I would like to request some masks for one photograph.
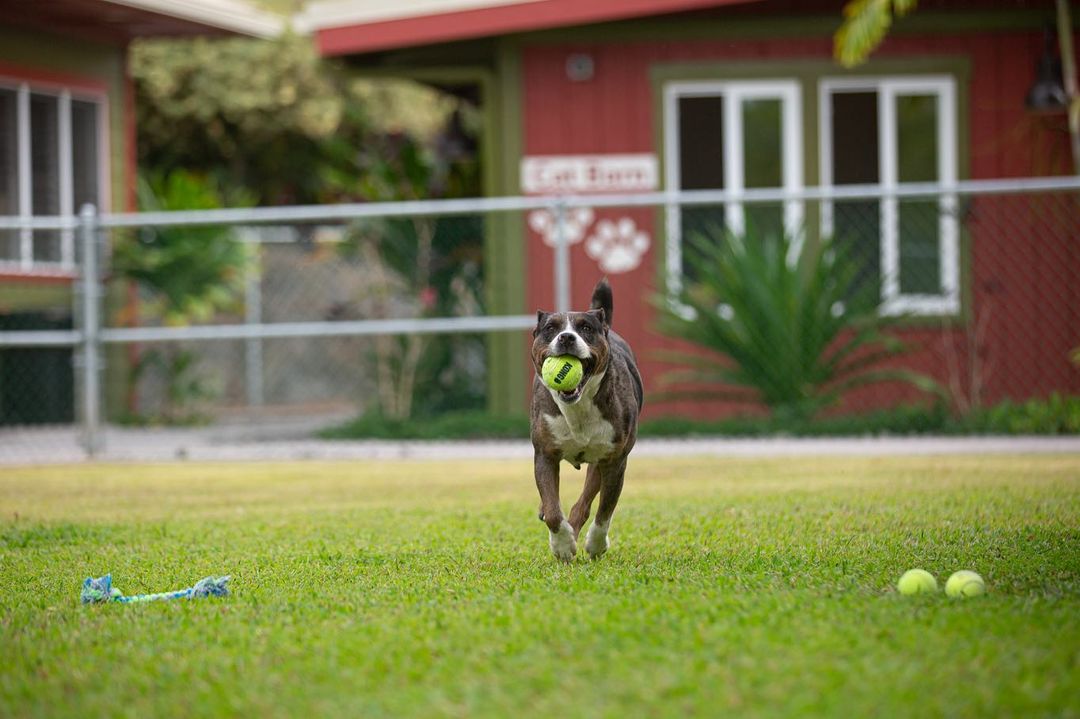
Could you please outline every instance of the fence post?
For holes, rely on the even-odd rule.
[[[100,323],[101,278],[98,266],[97,224],[97,210],[92,204],[84,204],[80,210],[78,222],[79,237],[82,253],[82,267],[81,276],[82,324],[80,341],[83,379],[82,386],[82,409],[83,443],[88,456],[93,457],[99,453],[101,448],[100,424],[101,420],[100,367],[101,360]]]
[[[555,226],[554,239],[555,244],[554,253],[554,259],[555,303],[557,312],[566,312],[570,310],[570,254],[569,239],[567,231],[567,207],[564,199],[559,198],[553,208]]]
[[[261,286],[263,249],[260,243],[253,243],[254,249],[245,266],[245,325],[258,324],[262,322],[262,291]],[[264,403],[263,350],[263,339],[256,337],[252,337],[245,340],[245,380],[246,396],[249,407],[261,407]]]

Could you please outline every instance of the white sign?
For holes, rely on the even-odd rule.
[[[532,156],[523,158],[521,165],[521,187],[525,194],[559,194],[625,192],[646,192],[656,190],[658,186],[658,163],[654,154],[612,154],[600,155]]]

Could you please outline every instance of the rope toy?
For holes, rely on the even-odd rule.
[[[230,579],[228,575],[219,577],[206,577],[191,587],[175,591],[151,594],[125,595],[118,589],[112,586],[111,573],[99,578],[88,577],[83,583],[81,598],[83,604],[114,602],[128,603],[178,599],[186,598],[191,599],[212,596],[229,596],[227,584]]]

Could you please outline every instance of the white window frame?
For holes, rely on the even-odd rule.
[[[664,180],[667,191],[681,192],[680,181],[678,103],[681,98],[722,96],[725,101],[725,111],[721,130],[724,149],[724,190],[734,198],[725,204],[725,223],[729,230],[738,235],[745,231],[744,203],[737,198],[745,191],[742,108],[744,100],[777,99],[781,102],[782,154],[782,190],[795,193],[803,189],[803,152],[801,86],[797,80],[777,79],[773,80],[683,81],[667,83],[664,88],[664,145],[665,157]],[[666,244],[667,288],[670,295],[676,296],[682,289],[682,262],[681,205],[669,202],[666,206]],[[801,238],[804,210],[802,200],[784,201],[784,229],[794,237]],[[792,249],[797,256],[798,247],[796,242]]]
[[[98,173],[98,210],[107,206],[109,194],[109,162],[107,100],[106,94],[49,83],[42,83],[0,76],[0,89],[15,92],[16,108],[18,218],[32,218],[32,179],[30,95],[43,95],[57,98],[57,143],[59,194],[59,216],[74,216],[78,210],[74,205],[74,164],[71,110],[72,100],[90,103],[96,108]],[[33,230],[28,228],[19,229],[19,257],[15,259],[0,259],[0,272],[14,274],[74,275],[76,269],[74,239],[74,230],[68,229],[60,230],[60,261],[35,260],[33,256]]]
[[[938,184],[946,188],[955,186],[957,179],[957,149],[956,84],[953,77],[945,75],[883,76],[852,78],[825,78],[819,82],[819,119],[820,183],[823,188],[833,188],[831,95],[846,92],[877,92],[878,109],[879,185],[886,194],[902,186],[898,179],[898,135],[896,121],[896,99],[903,96],[934,95],[938,102],[937,112]],[[902,293],[900,285],[900,247],[898,202],[895,196],[883,195],[880,201],[881,275],[881,313],[888,315],[908,314],[930,316],[954,315],[960,311],[959,236],[956,192],[945,192],[939,194],[939,268],[942,292],[935,294]],[[821,232],[824,237],[831,237],[834,227],[833,203],[823,199],[821,213]]]

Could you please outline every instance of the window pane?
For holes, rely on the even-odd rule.
[[[784,231],[784,208],[782,203],[752,203],[743,205],[744,211],[745,235],[752,238],[780,238]]]
[[[833,93],[832,98],[832,151],[833,183],[837,185],[856,184],[875,184],[880,181],[878,127],[877,92],[856,92],[852,93]]]
[[[780,99],[755,99],[742,102],[743,135],[744,188],[776,188],[782,186],[783,146]],[[745,229],[747,237],[779,237],[783,231],[783,207],[781,203],[744,204]]]
[[[688,281],[692,282],[699,276],[695,269],[697,264],[694,249],[694,244],[703,240],[715,242],[722,242],[726,230],[724,206],[716,205],[683,207],[681,215],[682,250],[682,267],[683,275]]]
[[[939,245],[939,223],[938,204],[936,200],[904,200],[899,203],[900,257],[900,290],[902,294],[940,294],[942,290],[940,278]]]
[[[706,189],[723,189],[724,164],[723,123],[724,99],[719,96],[704,97],[687,97],[679,99],[679,138],[680,188],[685,190]]]
[[[71,104],[72,122],[73,180],[74,184],[73,199],[73,209],[77,213],[85,203],[89,203],[100,206],[99,184],[98,107],[95,103],[73,100]]]
[[[898,178],[899,182],[932,182],[938,180],[937,165],[938,154],[937,141],[937,98],[933,95],[897,96],[897,144]]]
[[[876,91],[865,92],[835,93],[831,97],[832,123],[831,129],[833,180],[835,185],[879,184],[878,95]],[[838,201],[833,205],[833,231],[835,239],[846,247],[857,266],[855,291],[872,291],[876,295],[881,266],[880,205],[877,199]]]
[[[18,214],[17,139],[17,96],[15,91],[0,89],[0,216],[13,216]],[[14,230],[0,230],[0,260],[18,260],[18,232]]]
[[[781,123],[781,101],[776,99],[745,100],[742,109],[743,130],[744,188],[776,188],[782,186],[782,167],[783,143]]]
[[[60,213],[59,172],[58,149],[59,122],[58,101],[57,97],[33,94],[30,99],[32,196],[32,212],[36,215],[55,215]],[[34,230],[33,259],[37,261],[59,261],[60,255],[58,231],[48,231]]]
[[[857,265],[853,292],[857,293],[866,291],[876,298],[879,294],[878,281],[880,274],[881,261],[880,224],[880,204],[877,200],[849,200],[836,202],[833,209],[834,239],[850,253],[850,257]]]
[[[724,98],[720,96],[686,97],[679,99],[679,135],[680,189],[724,189],[724,161],[723,128]],[[688,206],[681,209],[682,265],[683,274],[691,283],[696,276],[693,243],[702,237],[719,242],[725,231],[724,207],[720,206]]]

